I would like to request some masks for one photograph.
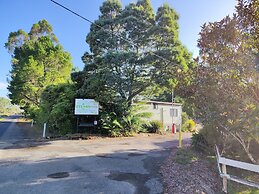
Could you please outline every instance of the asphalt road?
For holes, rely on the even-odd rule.
[[[21,116],[13,115],[15,116],[10,116],[5,118],[5,119],[0,121],[0,149],[14,144],[17,142],[24,141],[32,140],[36,138],[40,138],[40,134],[34,130],[32,129],[26,129],[22,127],[20,127],[24,125],[18,124],[18,121]]]
[[[14,127],[10,127],[13,122],[15,122],[18,117],[16,116],[9,116],[11,117],[7,117],[4,121],[0,122],[0,138],[4,138],[6,139],[9,137],[5,136],[4,136],[7,132],[8,131],[12,128]]]
[[[42,140],[26,141],[18,141],[0,148],[0,194],[16,194],[53,193],[57,194],[72,193],[80,193],[93,194],[97,193],[118,194],[144,194],[149,193],[154,194],[159,193],[163,193],[163,186],[160,174],[159,169],[171,151],[177,147],[178,143],[175,136],[170,135],[160,136],[125,138],[106,138],[91,140],[73,140],[51,141]],[[14,130],[10,128],[15,127],[15,123],[9,123],[9,127],[5,124],[1,126],[7,128]],[[190,134],[184,135],[185,141],[189,141]]]
[[[2,148],[6,146],[22,140],[26,139],[26,134],[24,129],[17,125],[17,119],[20,117],[18,116],[9,116],[11,117],[6,117],[5,120],[1,120],[0,123],[0,148]]]

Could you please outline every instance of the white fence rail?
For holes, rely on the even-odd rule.
[[[248,181],[232,175],[228,174],[227,173],[227,166],[235,167],[241,169],[250,171],[254,172],[259,173],[259,165],[252,164],[238,161],[225,158],[220,156],[219,151],[217,146],[215,146],[216,152],[217,162],[220,175],[223,179],[223,189],[222,189],[226,194],[227,192],[227,180],[231,180],[248,186],[254,187],[259,189],[259,183],[251,181]]]

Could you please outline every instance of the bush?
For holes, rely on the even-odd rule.
[[[101,127],[100,132],[104,134],[108,135],[112,137],[118,137],[123,136],[123,128],[119,121],[118,120],[116,113],[112,112],[109,113],[103,112],[101,114],[101,123],[100,121]]]
[[[114,111],[110,111],[111,109],[99,111],[101,112],[101,130],[105,133],[109,135],[114,137],[123,136],[131,136],[135,134],[133,133],[137,133],[142,130],[142,126],[147,122],[144,118],[148,118],[152,115],[151,114],[147,112],[142,112],[138,111],[143,108],[142,107],[141,105],[137,105],[135,104],[126,111],[124,115],[116,108],[113,108]]]
[[[40,110],[38,114],[36,119],[37,123],[41,125],[45,122],[47,123],[47,127],[49,132],[56,134],[62,134],[71,133],[73,130],[74,125],[75,127],[75,119],[73,115],[73,106],[74,102],[75,88],[73,84],[62,84],[49,86],[44,90],[42,94]]]
[[[155,120],[157,121],[151,121],[150,123],[146,124],[144,124],[142,128],[147,132],[152,133],[161,133],[163,130],[163,125],[161,121]]]
[[[185,121],[182,126],[182,131],[185,132],[190,132],[194,133],[196,129],[196,125],[194,121],[191,119],[189,119]]]
[[[196,150],[203,151],[207,151],[207,149],[209,145],[204,136],[202,133],[194,133],[192,136],[191,140],[192,140],[191,144]]]

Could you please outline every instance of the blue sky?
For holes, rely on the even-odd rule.
[[[0,19],[1,23],[0,36],[0,96],[6,96],[8,92],[6,88],[8,84],[7,81],[8,75],[11,68],[11,57],[4,47],[4,44],[7,40],[9,33],[22,29],[28,32],[33,24],[36,23],[40,20],[45,19],[51,24],[55,33],[65,50],[69,52],[72,56],[74,66],[83,69],[83,64],[80,57],[89,49],[85,41],[86,36],[89,31],[89,23],[75,16],[54,4],[49,0],[0,0]],[[156,13],[157,8],[164,3],[168,3],[177,11],[180,16],[179,24],[180,26],[180,39],[185,46],[196,56],[198,54],[198,50],[196,47],[201,25],[206,22],[211,22],[218,21],[225,16],[233,13],[235,9],[236,0],[155,0],[151,0],[153,7]],[[74,1],[70,0],[55,0],[58,2],[68,7],[84,16],[92,21],[97,19],[99,14],[99,8],[103,1],[104,0],[78,0]],[[121,0],[123,7],[131,2],[136,2],[136,0]]]

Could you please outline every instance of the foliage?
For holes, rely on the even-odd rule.
[[[116,114],[113,112],[109,113],[102,113],[101,116],[101,127],[102,133],[106,134],[112,137],[118,137],[124,135],[123,132],[123,128],[116,118]]]
[[[75,128],[75,119],[73,115],[74,101],[75,93],[76,89],[74,85],[72,84],[60,84],[58,85],[51,85],[47,87],[46,88],[43,92],[41,98],[40,112],[39,113],[37,117],[37,120],[39,124],[43,124],[45,121],[47,124],[48,130],[53,133],[60,134],[64,134],[69,132],[73,132],[73,128]]]
[[[155,50],[162,53],[169,49],[177,48],[178,44],[174,42],[178,40],[178,32],[177,19],[175,11],[167,6],[160,11],[159,15],[156,20],[149,0],[136,2],[136,4],[132,3],[122,10],[119,1],[105,1],[101,8],[101,15],[97,21],[92,25],[91,30],[87,37],[87,42],[89,43],[92,53],[87,53],[82,57],[85,64],[84,73],[89,77],[86,81],[80,92],[83,94],[91,94],[95,91],[94,95],[100,98],[106,96],[98,101],[113,101],[117,99],[126,101],[130,106],[134,97],[140,94],[152,84],[161,79],[162,70],[167,69],[163,67],[158,67],[158,64],[165,64],[163,60],[153,59],[155,58],[150,52]],[[155,22],[160,20],[165,15],[174,23],[163,23],[163,29],[170,29],[170,31],[159,31],[159,26],[154,27]],[[165,37],[171,33],[174,30],[174,37],[171,36],[171,42],[168,42],[168,45],[161,46],[159,51],[158,50],[158,45],[161,45],[161,40],[156,41],[157,37]],[[89,87],[88,83],[96,83],[93,87]],[[170,54],[163,56],[170,59]],[[177,57],[178,53],[171,57]],[[99,93],[106,94],[101,96]],[[102,28],[95,26],[100,25]],[[165,8],[166,10],[162,12]],[[123,39],[118,37],[123,37]]]
[[[21,111],[18,106],[11,104],[11,103],[10,99],[2,97],[0,97],[0,116],[3,115],[8,115],[17,114],[21,113]]]
[[[190,119],[189,115],[185,112],[182,112],[182,126],[181,130],[184,132],[193,132],[191,133],[195,132],[196,128],[196,124],[194,120]]]
[[[138,111],[143,108],[142,107],[142,106],[138,104],[134,104],[131,108],[126,116],[119,117],[115,112],[102,112],[101,117],[101,128],[106,129],[106,130],[110,136],[116,137],[121,136],[131,136],[135,133],[142,131],[142,126],[147,122],[144,118],[148,118],[152,115],[148,112],[144,112]]]
[[[237,12],[237,16],[240,24],[243,31],[249,35],[249,38],[251,42],[251,46],[252,44],[257,50],[258,52],[259,46],[259,27],[258,23],[259,19],[259,8],[258,10],[259,4],[259,0],[239,0],[236,8]]]
[[[164,130],[163,128],[163,124],[162,122],[157,120],[158,121],[151,121],[148,123],[143,125],[143,127],[145,130],[146,131],[150,133],[160,133]]]
[[[72,70],[71,55],[64,51],[54,34],[51,26],[46,20],[42,20],[33,25],[29,33],[19,29],[17,32],[12,32],[9,34],[8,41],[5,45],[12,57],[12,68],[10,72],[10,77],[8,90],[11,92],[9,96],[13,103],[17,104],[28,114],[33,118],[39,109],[41,95],[44,89],[49,85],[64,83],[68,81]]]
[[[259,110],[259,101],[258,72],[256,68],[255,60],[258,52],[258,46],[254,40],[254,35],[251,31],[250,25],[244,25],[244,21],[239,14],[244,11],[238,6],[237,14],[232,17],[227,16],[220,21],[203,25],[198,44],[200,51],[200,66],[197,68],[195,80],[191,87],[187,88],[188,92],[192,94],[189,99],[196,107],[196,113],[203,123],[204,127],[211,131],[216,131],[217,139],[225,140],[217,142],[223,146],[228,144],[227,141],[234,138],[242,147],[251,161],[256,164],[256,160],[249,150],[251,142],[259,142],[258,136]],[[251,4],[259,2],[257,0],[253,1],[249,1]],[[244,20],[249,21],[251,15]],[[239,5],[243,1],[239,0]],[[253,15],[254,18],[259,15]],[[248,5],[246,9],[250,9]]]
[[[201,151],[205,151],[209,150],[210,152],[210,148],[208,142],[205,137],[203,133],[193,133],[192,136],[192,143],[191,143],[193,147],[197,150]],[[215,145],[214,143],[213,147]]]
[[[91,51],[85,53],[82,59],[85,64],[84,71],[73,74],[73,79],[80,88],[77,95],[92,98],[98,101],[103,105],[106,113],[108,109],[116,114],[116,120],[127,125],[131,119],[129,115],[133,100],[143,96],[155,95],[148,93],[155,86],[166,88],[172,85],[171,82],[176,86],[181,78],[180,74],[188,71],[188,68],[193,65],[191,55],[179,40],[178,33],[179,29],[177,21],[179,17],[174,9],[165,4],[159,8],[155,15],[151,5],[150,0],[140,0],[135,3],[131,3],[123,9],[119,0],[106,0],[100,8],[101,13],[98,19],[91,26],[90,33],[86,36],[86,41],[89,45]],[[113,110],[115,107],[121,107],[123,108]],[[172,80],[170,83],[169,78]]]
[[[191,133],[195,132],[196,128],[196,125],[194,120],[190,119],[186,120],[182,125],[182,131],[185,132],[193,132]]]

